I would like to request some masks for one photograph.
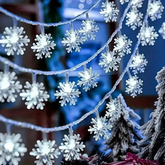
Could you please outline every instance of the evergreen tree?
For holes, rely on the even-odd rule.
[[[120,113],[120,117],[115,121],[112,129],[110,138],[105,142],[106,146],[105,150],[111,149],[111,152],[108,154],[110,159],[114,160],[112,161],[117,161],[124,160],[126,157],[127,152],[132,152],[130,153],[137,154],[139,151],[139,142],[143,137],[143,135],[141,133],[140,127],[137,123],[136,121],[140,120],[140,116],[137,115],[133,110],[128,107],[127,106],[124,99],[122,95],[119,95],[117,99],[118,101],[118,108],[120,108],[120,110],[118,112]]]
[[[156,90],[158,94],[158,100],[156,103],[156,108],[154,112],[153,112],[151,116],[151,120],[143,126],[142,127],[145,137],[140,143],[140,145],[142,148],[142,149],[139,155],[142,158],[157,160],[158,160],[160,164],[164,165],[165,163],[165,154],[165,67],[160,71],[159,71],[156,77],[157,82],[158,80],[158,86],[157,84]]]

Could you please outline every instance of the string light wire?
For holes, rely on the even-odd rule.
[[[96,106],[94,109],[87,113],[82,116],[82,117],[75,121],[66,125],[57,127],[49,128],[45,128],[28,123],[24,122],[20,122],[3,117],[5,116],[0,115],[0,121],[5,122],[3,123],[14,125],[19,127],[32,129],[38,131],[44,132],[47,133],[52,132],[65,130],[78,124],[84,120],[89,116],[92,114],[97,112],[100,106],[104,103],[106,99],[108,99],[115,90],[118,85],[121,81],[126,73],[128,72],[129,66],[131,64],[133,56],[135,56],[136,53],[140,44],[140,38],[138,38],[138,40],[135,46],[132,54],[124,70],[112,88],[103,98]],[[130,1],[127,7],[124,12],[122,19],[124,18],[126,14],[129,9],[131,2],[132,1]],[[148,18],[148,14],[146,13],[142,26],[144,26]],[[151,0],[149,0],[148,3],[149,4]]]
[[[65,74],[71,72],[72,72],[83,66],[87,64],[98,56],[109,44],[118,32],[122,29],[122,25],[127,13],[131,6],[131,3],[129,3],[124,11],[124,12],[120,20],[118,28],[116,29],[104,45],[93,55],[85,61],[76,65],[77,66],[72,67],[72,68],[59,71],[44,71],[38,70],[22,67],[12,62],[4,57],[0,56],[0,61],[6,64],[15,69],[20,70],[18,71],[39,75],[43,75],[47,76],[54,75]]]
[[[101,2],[101,0],[97,0],[89,9],[83,12],[76,16],[72,19],[68,21],[55,23],[43,23],[35,21],[32,21],[19,16],[7,10],[0,6],[0,12],[1,12],[6,15],[13,18],[14,19],[18,21],[26,23],[26,24],[35,25],[43,26],[48,27],[56,27],[62,25],[70,24],[80,18],[81,16],[86,14],[87,13],[88,13],[94,8]]]

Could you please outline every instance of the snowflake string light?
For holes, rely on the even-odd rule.
[[[118,64],[120,63],[121,59],[119,56],[115,56],[115,53],[112,51],[113,52],[109,51],[105,53],[102,53],[101,55],[102,61],[101,59],[99,64],[102,68],[103,66],[106,73],[107,73],[111,71],[111,70],[116,71],[117,71],[119,66]]]
[[[96,81],[99,77],[99,75],[96,71],[95,73],[91,67],[88,69],[87,68],[83,71],[78,73],[79,74],[78,78],[79,77],[82,79],[78,80],[78,84],[77,85],[81,86],[79,87],[83,86],[83,89],[86,91],[90,90],[91,86],[92,88],[97,87],[97,83]]]
[[[136,76],[132,76],[127,80],[126,81],[126,86],[127,84],[126,91],[126,92],[132,96],[134,98],[138,94],[142,93],[142,88],[141,87],[143,84],[143,82],[140,78],[138,81],[138,77],[135,75]]]
[[[122,5],[127,2],[129,2],[129,0],[120,0],[120,2]]]
[[[22,27],[18,28],[20,27],[6,27],[4,33],[3,31],[4,37],[3,35],[1,40],[0,38],[0,42],[4,48],[5,47],[6,47],[5,50],[9,56],[14,54],[15,52],[18,55],[23,55],[25,50],[24,46],[27,46],[30,41],[28,38],[27,34],[26,36],[25,33],[24,28]]]
[[[84,150],[85,146],[83,143],[84,142],[79,142],[81,139],[79,134],[76,135],[76,134],[72,135],[64,135],[63,141],[65,142],[60,144],[62,145],[59,148],[61,151],[65,153],[64,156],[66,160],[70,160],[72,159],[76,160],[80,159],[81,154],[79,153]]]
[[[160,19],[162,15],[162,13],[164,9],[164,8],[160,0],[155,0],[151,3],[150,1],[148,8],[147,13],[148,11],[148,14],[152,21],[157,20],[155,19]]]
[[[117,19],[119,11],[116,6],[114,2],[112,1],[113,2],[108,2],[108,0],[106,0],[106,1],[102,3],[102,8],[100,12],[100,14],[104,15],[105,22],[107,23],[108,22],[112,22],[110,21],[115,22],[117,21]]]
[[[8,135],[10,134],[4,134],[0,133],[0,164],[3,165],[9,164],[10,165],[18,165],[18,163],[21,159],[20,160],[20,156],[24,156],[24,154],[25,154],[27,150],[24,144],[19,144],[22,142],[21,135],[19,134],[14,135],[16,134]]]
[[[106,139],[109,137],[109,130],[111,130],[112,126],[113,125],[109,125],[107,122],[106,118],[102,117],[98,117],[94,118],[96,119],[92,118],[91,124],[93,124],[91,127],[90,125],[88,130],[91,134],[94,133],[94,134],[93,138],[94,137],[97,142],[98,139],[99,141],[102,136],[105,140]]]
[[[127,54],[131,53],[131,50],[130,46],[132,45],[132,41],[130,39],[126,39],[129,38],[125,35],[120,35],[120,36],[114,39],[114,45],[115,43],[114,50],[116,53],[117,51],[120,56],[121,57],[125,55],[125,52]]]
[[[75,49],[75,52],[80,52],[81,46],[80,48],[80,44],[82,44],[85,39],[84,37],[80,37],[80,35],[79,31],[75,30],[74,31],[72,27],[71,30],[68,31],[67,29],[65,36],[66,34],[66,38],[64,38],[62,42],[64,46],[68,46],[67,47],[66,49],[68,53],[72,52],[72,49]]]
[[[109,122],[112,123],[116,121],[120,118],[121,114],[121,105],[119,101],[117,100],[119,99],[114,98],[116,99],[111,100],[110,102],[106,104],[106,108],[107,110],[105,115],[108,119],[109,117]]]
[[[58,98],[62,99],[58,102],[62,105],[60,106],[64,106],[64,105],[66,106],[69,101],[70,103],[70,105],[75,105],[77,100],[76,101],[75,97],[79,97],[79,94],[82,93],[78,90],[80,89],[76,89],[75,91],[76,84],[75,86],[75,82],[61,83],[60,81],[58,88],[61,90],[58,91],[57,89],[55,94],[54,94],[58,100]]]
[[[24,85],[25,91],[24,88],[20,94],[21,98],[22,96],[22,100],[26,100],[25,105],[27,105],[27,109],[34,109],[36,107],[37,109],[41,109],[41,111],[44,107],[45,103],[42,102],[44,101],[48,101],[49,96],[47,92],[46,90],[45,92],[45,88],[43,83],[34,83],[30,84],[29,82],[26,82],[25,87]]]
[[[130,12],[128,12],[126,16],[127,20],[126,21],[126,25],[130,26],[134,31],[137,27],[143,26],[142,25],[142,20],[143,14],[136,9],[137,8],[132,8]]]
[[[163,39],[165,39],[165,22],[164,22],[161,27],[159,31],[159,32],[162,36]]]
[[[38,52],[36,53],[37,59],[43,58],[44,55],[46,59],[47,58],[50,58],[52,53],[50,50],[55,49],[53,48],[57,45],[52,40],[51,34],[39,34],[41,35],[36,35],[35,42],[36,40],[36,45],[34,42],[33,45],[31,48],[33,49],[33,52]]]
[[[54,147],[56,147],[56,143],[53,139],[53,141],[48,140],[50,141],[42,140],[43,141],[37,140],[37,144],[35,145],[36,149],[32,149],[32,152],[31,150],[30,155],[35,156],[37,160],[34,162],[38,165],[45,165],[43,164],[53,165],[54,161],[55,158],[59,158],[58,157],[60,154],[59,149]]]
[[[145,0],[132,0],[131,3],[132,7],[139,8],[141,8],[143,4],[143,1]]]
[[[155,30],[153,26],[149,27],[142,27],[139,34],[136,36],[141,39],[141,43],[143,47],[144,46],[148,44],[149,45],[154,45],[155,41],[156,38],[157,40],[158,35],[156,31],[155,33]]]
[[[99,29],[94,20],[90,19],[86,19],[85,21],[82,21],[82,26],[84,27],[80,29],[79,32],[81,35],[82,33],[85,38],[83,39],[87,40],[89,38],[91,40],[95,40],[96,34],[94,33],[97,33]]]
[[[0,102],[5,102],[5,100],[8,102],[15,102],[17,97],[17,94],[15,94],[21,91],[19,90],[23,87],[22,86],[18,80],[17,82],[17,77],[15,73],[13,72],[5,72],[7,73],[0,72]]]
[[[133,73],[136,74],[139,72],[141,73],[144,72],[145,68],[145,66],[146,66],[148,62],[145,58],[144,54],[135,54],[137,55],[133,56],[131,66],[130,64],[130,68],[134,69],[133,70]]]

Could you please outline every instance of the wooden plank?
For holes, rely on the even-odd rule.
[[[0,110],[0,114],[8,118],[14,119],[17,118],[22,118],[26,117],[29,118],[34,116],[41,115],[46,112],[43,111],[34,109],[32,110],[28,110],[25,105],[21,106],[12,108],[8,108]]]
[[[20,4],[22,5],[18,4],[8,4],[4,3],[6,4],[0,4],[2,7],[14,13],[20,14],[20,12],[24,14],[29,14],[27,15],[32,14],[38,14],[38,9],[36,8],[39,8],[35,5],[27,4]]]
[[[157,96],[140,96],[133,98],[131,96],[125,95],[124,94],[124,98],[128,106],[132,108],[148,108],[155,109],[154,103],[155,103],[156,100],[157,102]]]

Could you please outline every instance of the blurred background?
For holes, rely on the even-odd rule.
[[[58,100],[56,100],[54,94],[59,82],[65,82],[65,75],[53,76],[38,76],[37,79],[40,82],[44,82],[47,90],[51,96],[49,102],[46,102],[46,105],[43,111],[34,109],[32,110],[28,110],[19,96],[15,103],[0,103],[0,114],[12,119],[32,123],[44,127],[53,127],[63,125],[74,121],[79,118],[84,114],[92,110],[108,91],[110,90],[129,60],[130,55],[126,55],[122,60],[120,66],[119,71],[106,74],[103,69],[98,65],[100,58],[100,54],[86,66],[91,67],[99,74],[98,87],[85,92],[81,89],[81,94],[75,106],[69,106],[61,107]],[[66,30],[70,30],[70,25],[59,26],[57,27],[45,28],[46,33],[51,33],[54,41],[57,45],[54,50],[51,58],[47,59],[37,60],[30,47],[34,41],[35,35],[40,33],[40,27],[29,25],[24,23],[18,22],[18,26],[24,28],[31,41],[23,56],[6,56],[4,48],[0,46],[0,55],[10,59],[19,65],[29,68],[54,71],[73,67],[77,64],[82,62],[94,54],[98,49],[102,47],[109,37],[117,27],[119,22],[106,24],[103,18],[99,13],[101,8],[101,2],[100,4],[89,13],[89,18],[96,20],[99,30],[94,41],[87,41],[83,44],[80,52],[67,53],[61,42],[64,37]],[[144,73],[138,75],[144,82],[143,89],[143,93],[135,98],[131,97],[125,93],[125,82],[128,78],[127,74],[112,96],[113,98],[117,97],[119,93],[122,93],[128,105],[138,113],[142,118],[139,124],[145,124],[149,119],[149,115],[154,109],[154,103],[157,99],[157,94],[155,88],[157,84],[155,78],[156,74],[165,64],[165,60],[164,49],[165,42],[160,35],[154,46],[139,47],[139,52],[144,54],[148,62],[147,66]],[[14,0],[0,0],[0,5],[6,9],[20,16],[34,21],[49,22],[56,22],[69,20],[88,9],[96,0]],[[34,164],[35,157],[29,156],[29,153],[34,146],[37,139],[42,139],[42,133],[27,129],[18,128],[13,126],[12,129],[12,133],[21,133],[23,141],[28,149],[28,151],[21,160],[20,165],[25,165]],[[89,126],[92,115],[78,125],[73,128],[75,132],[80,134],[82,139],[86,145],[86,149],[85,151],[89,156],[103,150],[103,141],[95,142],[93,138],[89,134],[87,130]],[[0,21],[1,19],[0,29],[1,37],[5,27],[13,27],[13,22],[12,18],[8,17],[1,13],[0,14]],[[133,42],[132,50],[137,40],[136,36],[140,28],[134,31],[125,25],[123,25],[122,34],[126,34]],[[57,132],[48,134],[48,139],[55,139],[58,145],[60,145],[64,134],[68,134],[68,130],[61,132]],[[22,85],[27,81],[32,82],[32,75],[19,72],[14,69]],[[149,25],[154,26],[157,32],[165,20],[165,13],[162,18],[153,22],[149,21]],[[78,81],[78,72],[83,70],[83,67],[69,74],[69,81]],[[82,20],[86,19],[85,14],[73,23],[75,31],[81,27]],[[120,10],[120,16],[121,16],[126,5],[121,6],[117,0],[116,3]],[[7,132],[4,123],[0,123],[0,132]],[[105,102],[99,109],[101,115],[104,115],[105,111]],[[147,0],[145,1],[142,8],[140,9],[144,14],[146,11]],[[1,62],[0,68],[3,72],[4,66]],[[110,45],[110,50],[113,50],[113,41]],[[61,159],[60,157],[55,163],[58,165]],[[165,7],[165,2],[162,1],[162,2]]]

